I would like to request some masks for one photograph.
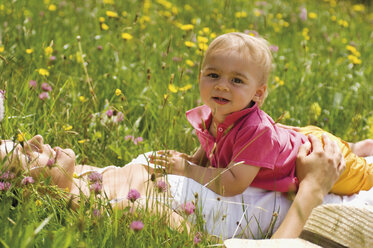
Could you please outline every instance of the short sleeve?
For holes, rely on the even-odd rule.
[[[274,130],[267,126],[260,125],[258,126],[250,126],[243,128],[238,132],[234,143],[232,161],[236,163],[243,162],[248,165],[262,167],[270,169],[274,169],[275,164],[277,159],[279,155],[280,148],[279,147],[279,143]]]

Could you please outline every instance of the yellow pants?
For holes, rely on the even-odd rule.
[[[325,133],[333,140],[337,141],[346,162],[346,170],[342,174],[331,190],[331,192],[336,194],[343,195],[350,195],[358,192],[361,190],[370,190],[373,186],[373,164],[368,164],[364,158],[359,157],[352,152],[347,142],[325,131],[320,128],[313,126],[308,126],[301,128],[300,132],[306,135],[311,134],[321,139],[322,134]]]

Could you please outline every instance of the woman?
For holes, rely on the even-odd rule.
[[[129,205],[127,197],[130,189],[136,189],[143,197],[139,204],[147,203],[144,196],[153,197],[158,203],[167,205],[171,208],[161,208],[171,214],[171,224],[176,226],[184,220],[172,210],[177,210],[184,203],[190,201],[198,202],[202,209],[202,214],[205,218],[207,231],[224,239],[230,237],[260,237],[261,232],[277,230],[271,238],[287,238],[298,237],[305,223],[313,208],[322,203],[324,197],[344,169],[345,165],[338,147],[335,143],[324,137],[324,146],[317,138],[310,136],[310,143],[307,143],[300,148],[297,161],[297,175],[300,181],[299,190],[292,203],[281,194],[248,187],[242,194],[231,197],[221,197],[205,187],[188,178],[172,175],[165,176],[169,187],[167,194],[169,200],[154,194],[158,181],[163,180],[160,176],[154,181],[150,180],[155,170],[148,166],[145,156],[140,157],[123,167],[116,167],[112,166],[100,168],[84,165],[75,165],[75,153],[70,149],[52,148],[48,145],[43,143],[43,138],[39,134],[21,146],[9,141],[2,141],[0,147],[0,156],[3,160],[7,156],[3,166],[10,168],[21,168],[29,172],[34,178],[51,176],[52,182],[61,188],[66,189],[77,199],[80,193],[90,195],[92,184],[89,183],[89,175],[96,172],[102,175],[102,188],[100,192],[104,192],[112,205],[121,208]],[[348,200],[335,196],[330,196],[333,202]]]

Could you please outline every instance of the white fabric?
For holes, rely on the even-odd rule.
[[[289,200],[279,192],[266,191],[258,188],[249,187],[241,194],[231,197],[223,197],[217,194],[193,180],[182,176],[172,175],[167,175],[167,179],[170,186],[170,191],[173,198],[173,207],[176,208],[186,202],[192,201],[196,203],[206,223],[206,229],[210,234],[218,236],[224,239],[233,237],[240,238],[264,238],[269,231],[273,228],[273,232],[277,229],[285,216],[291,204]],[[373,205],[373,188],[369,191],[362,191],[358,194],[351,196],[340,196],[332,194],[327,195],[324,199],[324,204],[330,203],[347,204],[362,207],[368,205]],[[135,163],[149,164],[148,160],[144,155],[140,155],[125,166]],[[278,220],[273,222],[276,215]],[[197,198],[194,196],[198,194]]]

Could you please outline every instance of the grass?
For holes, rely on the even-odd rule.
[[[0,89],[5,90],[5,117],[1,123],[1,138],[17,140],[18,133],[28,138],[40,133],[49,144],[72,148],[77,154],[78,162],[97,166],[126,164],[139,154],[150,150],[173,149],[191,154],[199,143],[185,117],[185,111],[200,104],[198,89],[198,74],[204,46],[217,35],[232,31],[258,33],[279,49],[273,52],[274,66],[269,84],[270,93],[262,108],[275,119],[283,115],[282,123],[293,125],[315,124],[349,141],[373,138],[373,68],[371,64],[373,57],[373,12],[370,2],[348,1],[253,1],[242,0],[166,1],[106,0],[74,1],[45,0],[13,1],[0,1]],[[92,214],[92,205],[83,206],[76,213],[54,198],[37,193],[36,187],[52,187],[41,185],[1,192],[0,213],[0,242],[5,247],[133,246],[137,247],[162,246],[193,246],[193,234],[180,233],[166,226],[162,217],[149,215],[146,211],[138,213],[145,225],[143,231],[135,232],[128,228],[134,217],[126,212],[116,212],[96,218]],[[46,82],[53,87],[47,99],[39,100],[42,82]],[[108,109],[113,110],[116,119],[123,112],[123,121],[116,122],[105,116]],[[213,242],[203,234],[202,246]],[[302,8],[307,9],[307,20],[301,20]],[[36,88],[29,88],[29,80],[36,80]],[[142,137],[143,141],[136,144],[131,137]],[[203,229],[201,222],[193,232]],[[31,191],[26,198],[23,191]],[[191,42],[188,48],[186,41]]]

